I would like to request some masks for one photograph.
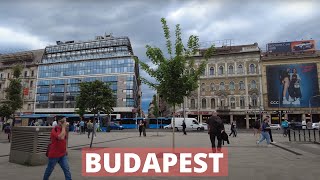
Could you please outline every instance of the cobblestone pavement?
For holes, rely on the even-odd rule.
[[[289,143],[288,139],[279,134],[274,134],[273,138],[276,143],[271,147],[267,147],[263,144],[258,146],[256,144],[256,139],[252,133],[239,133],[237,137],[230,137],[231,143],[227,145],[229,154],[229,175],[226,177],[183,177],[183,179],[213,179],[229,180],[233,179],[238,180],[271,180],[298,180],[302,179],[309,180],[317,180],[320,176],[320,145],[316,144],[303,145],[296,143]],[[148,132],[146,137],[139,137],[137,132],[114,131],[110,133],[98,133],[97,138],[95,138],[93,147],[152,147],[171,147],[172,141],[172,134],[169,132],[159,132],[157,137],[157,132]],[[29,167],[11,163],[8,162],[9,156],[3,156],[9,154],[10,144],[6,142],[0,143],[0,179],[9,179],[38,180],[42,179],[46,166]],[[72,133],[69,140],[69,161],[73,179],[79,180],[84,179],[128,179],[128,177],[83,177],[81,174],[81,147],[88,147],[89,140],[87,135],[80,135]],[[189,133],[185,137],[180,131],[175,137],[176,147],[210,147],[209,136],[205,133]],[[64,179],[63,171],[57,165],[51,177],[51,180],[60,180]],[[181,177],[130,177],[130,179],[154,179],[159,180],[170,179],[181,179]]]

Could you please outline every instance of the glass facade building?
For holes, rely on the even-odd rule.
[[[88,42],[80,42],[76,43],[71,41],[65,43],[57,42],[57,45],[46,47],[44,55],[41,62],[38,67],[38,75],[35,110],[36,113],[74,113],[76,101],[76,96],[79,95],[79,83],[98,80],[109,83],[110,87],[113,91],[117,102],[113,112],[121,117],[133,117],[133,109],[141,109],[140,100],[141,95],[140,84],[137,79],[139,75],[139,68],[134,60],[134,56],[130,41],[128,37],[99,36],[95,40]]]

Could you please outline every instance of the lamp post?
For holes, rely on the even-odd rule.
[[[310,120],[312,123],[312,116],[311,103],[312,98],[316,97],[320,97],[320,95],[316,95],[309,98],[309,104],[310,116]]]

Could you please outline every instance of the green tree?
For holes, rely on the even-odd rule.
[[[5,112],[11,112],[11,114],[14,114],[18,109],[22,108],[23,104],[22,95],[22,86],[20,76],[22,72],[23,67],[21,65],[17,65],[13,67],[13,77],[10,81],[9,87],[6,90],[6,100],[5,100],[3,108],[9,110]]]
[[[86,112],[94,114],[94,120],[98,113],[102,112],[109,115],[113,112],[113,107],[115,107],[116,103],[116,101],[113,95],[113,91],[110,88],[108,84],[97,80],[93,82],[84,82],[80,83],[80,94],[77,98],[76,103],[76,108],[78,108],[77,112],[81,112],[79,113],[83,115]],[[93,137],[92,135],[90,146],[90,148],[92,147]],[[95,121],[93,121],[93,125],[95,126]]]
[[[10,118],[9,117],[15,112],[13,111],[12,111],[10,107],[6,104],[2,104],[0,107],[0,117]]]
[[[151,68],[147,63],[143,62],[136,58],[136,62],[138,62],[143,70],[157,81],[153,82],[141,77],[142,82],[146,84],[163,96],[164,100],[170,104],[173,108],[174,113],[175,115],[175,105],[183,103],[184,97],[189,96],[192,92],[198,88],[198,83],[200,76],[204,71],[209,57],[213,55],[215,50],[213,45],[205,51],[205,52],[203,61],[196,67],[194,56],[200,52],[199,37],[192,35],[190,36],[187,43],[187,47],[184,46],[182,41],[180,25],[176,25],[174,52],[172,46],[170,31],[165,18],[162,18],[161,20],[165,38],[166,40],[166,45],[169,57],[166,58],[161,49],[157,47],[146,46],[146,55],[157,68]],[[174,115],[173,120],[173,149],[174,147],[174,132],[175,130]]]

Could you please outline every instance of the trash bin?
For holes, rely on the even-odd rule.
[[[29,166],[35,166],[47,164],[48,160],[46,156],[47,147],[50,142],[50,134],[53,127],[49,126],[22,126],[18,127],[13,127],[12,132],[12,137],[10,153],[9,162]]]

